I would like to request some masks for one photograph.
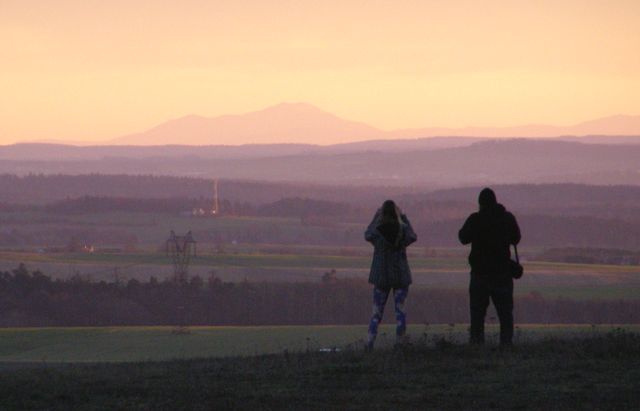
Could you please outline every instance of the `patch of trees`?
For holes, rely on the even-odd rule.
[[[80,277],[73,277],[66,280],[55,280],[38,271],[29,272],[23,264],[13,271],[0,273],[0,326],[99,326],[122,325],[265,325],[308,324],[367,324],[371,310],[371,287],[362,281],[342,280],[330,276],[317,283],[229,283],[221,281],[213,275],[206,280],[194,276],[185,284],[151,278],[148,282],[137,281],[91,282]],[[525,323],[640,323],[640,300],[604,300],[582,301],[566,299],[545,299],[537,293],[516,298],[516,322]],[[413,288],[406,303],[410,323],[468,323],[467,292],[460,290]],[[393,309],[389,305],[384,321],[393,322]],[[489,322],[495,316],[489,313]]]

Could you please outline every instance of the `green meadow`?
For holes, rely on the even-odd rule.
[[[145,361],[162,361],[180,359],[213,357],[250,356],[288,352],[343,350],[348,347],[358,348],[363,346],[367,331],[366,325],[354,326],[276,326],[254,327],[191,327],[181,330],[170,327],[90,327],[68,328],[10,328],[0,329],[0,363],[116,362]],[[600,335],[620,327],[608,325],[525,325],[517,325],[515,336],[515,344],[542,340],[546,338]],[[411,341],[432,345],[444,340],[454,344],[463,344],[467,337],[467,324],[435,325],[412,324],[407,329]],[[378,346],[387,347],[395,343],[394,330],[392,325],[381,325]],[[491,324],[487,329],[488,343],[495,343],[499,331]],[[624,325],[626,331],[640,332],[640,325]]]
[[[0,361],[0,410],[175,410],[180,409],[199,410],[230,409],[253,410],[295,409],[306,410],[405,410],[426,409],[585,410],[637,410],[640,375],[640,336],[638,328],[551,326],[522,327],[514,348],[500,349],[493,343],[478,347],[455,343],[458,325],[433,328],[433,333],[400,347],[381,344],[371,353],[366,353],[358,343],[320,350],[314,342],[347,343],[364,332],[364,327],[293,327],[193,329],[191,334],[173,335],[169,329],[141,328],[7,330],[0,336],[2,357]],[[412,336],[418,337],[419,327],[413,326]]]

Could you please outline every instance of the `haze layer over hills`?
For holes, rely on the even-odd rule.
[[[252,113],[212,118],[190,116],[164,123],[146,132],[127,136],[114,140],[117,145],[87,146],[83,147],[54,144],[19,144],[0,147],[0,172],[21,175],[32,173],[57,174],[143,174],[348,185],[363,184],[441,188],[479,184],[542,183],[640,184],[640,116],[615,116],[567,127],[533,126],[502,128],[427,129],[384,131],[356,122],[344,120],[308,104],[282,104]],[[281,139],[283,144],[240,144],[270,141]],[[546,138],[524,139],[532,135]],[[512,135],[519,138],[496,138]]]
[[[10,156],[2,155],[5,159],[0,161],[0,173],[23,175],[33,173],[58,174],[147,174],[272,181],[306,182],[347,185],[358,184],[441,187],[504,183],[537,183],[640,184],[640,145],[602,145],[552,140],[510,139],[481,141],[463,147],[422,149],[409,145],[404,150],[394,151],[365,149],[352,151],[333,151],[336,147],[313,149],[306,147],[286,147],[289,153],[283,155],[271,146],[268,154],[257,151],[249,155],[223,155],[225,150],[217,148],[181,148],[183,155],[170,154],[174,148],[165,147],[155,154],[128,156],[126,148],[118,147],[119,155],[85,156],[80,154],[89,148],[70,148],[76,155],[66,159],[46,158],[9,160]],[[49,147],[49,153],[65,147]],[[247,146],[253,151],[257,147]],[[207,155],[209,149],[213,154]]]

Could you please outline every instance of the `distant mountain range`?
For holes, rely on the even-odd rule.
[[[360,140],[384,137],[384,132],[362,123],[345,120],[305,103],[288,104],[284,103],[261,110],[240,115],[227,115],[210,118],[191,115],[166,122],[144,132],[120,137],[108,143],[118,145],[164,145],[168,144],[213,145],[263,144],[276,141],[280,143],[313,144],[317,142],[335,143],[347,140]]]
[[[397,136],[404,137],[459,136],[472,136],[490,138],[538,138],[561,137],[604,136],[640,136],[640,115],[635,116],[625,115],[617,115],[584,122],[570,126],[528,125],[509,127],[475,127],[453,128],[427,128],[395,131],[390,133]]]
[[[411,139],[430,137],[447,137],[522,138],[601,135],[614,136],[640,135],[640,116],[630,116],[618,115],[585,122],[570,126],[529,125],[510,127],[425,128],[384,131],[362,123],[342,119],[307,103],[284,103],[261,110],[240,115],[227,115],[211,118],[192,115],[165,122],[144,132],[123,136],[105,143],[111,145],[167,145],[172,144],[195,145],[224,145],[265,144],[275,141],[288,144],[321,144],[326,145],[368,140]]]

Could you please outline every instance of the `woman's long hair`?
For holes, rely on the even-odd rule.
[[[381,210],[382,219],[381,217],[381,223],[399,223],[399,217],[397,211],[397,206],[393,200],[386,200],[383,204]]]
[[[393,232],[392,238],[387,239],[397,248],[403,235],[402,225],[400,223],[400,214],[397,206],[393,200],[386,200],[383,204],[381,210],[380,226],[384,225],[394,227],[390,230],[384,230],[385,238]]]

